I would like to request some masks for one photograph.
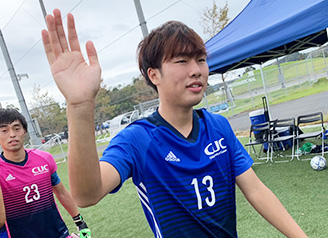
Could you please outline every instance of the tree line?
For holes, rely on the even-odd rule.
[[[142,78],[133,78],[131,85],[124,86],[108,87],[102,82],[96,98],[95,113],[95,125],[101,125],[104,121],[109,120],[121,114],[134,110],[134,106],[139,104],[141,102],[152,100],[157,98],[157,93],[152,88],[148,86]],[[49,134],[57,133],[63,131],[68,130],[67,126],[66,109],[66,103],[61,104],[54,99],[48,92],[42,93],[39,85],[34,87],[32,94],[32,100],[30,113],[32,118],[36,118],[40,127],[43,136]]]

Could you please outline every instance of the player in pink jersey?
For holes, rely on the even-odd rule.
[[[25,149],[23,144],[27,131],[27,124],[25,119],[17,110],[11,109],[0,109],[0,143],[2,150],[0,157],[0,185],[2,190],[3,202],[0,198],[0,208],[4,202],[5,212],[0,209],[0,224],[2,231],[7,230],[8,236],[12,238],[31,237],[63,238],[70,237],[69,232],[58,210],[54,197],[54,193],[59,201],[72,217],[79,231],[81,237],[91,237],[90,232],[70,194],[64,186],[56,172],[57,166],[53,158],[50,153],[34,149],[30,150]],[[2,217],[6,218],[6,224],[5,229],[2,223]]]

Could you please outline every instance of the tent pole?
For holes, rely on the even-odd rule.
[[[272,116],[271,118],[271,113],[270,109],[269,100],[267,92],[267,89],[265,81],[264,76],[262,65],[261,63],[260,65],[260,69],[262,81],[265,94],[267,105],[268,110],[268,114],[271,121]]]
[[[284,76],[281,70],[280,64],[278,58],[276,58],[278,69],[279,73],[278,78],[278,82],[281,83],[283,89],[284,87],[285,89],[284,80]],[[286,57],[285,58],[286,60]]]
[[[322,54],[324,59],[325,67],[327,75],[328,76],[328,71],[326,59],[325,55],[324,48],[322,48]],[[328,77],[326,78],[328,79]],[[327,48],[326,47],[326,49],[327,49]]]

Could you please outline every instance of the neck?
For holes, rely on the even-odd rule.
[[[164,106],[160,104],[158,110],[159,114],[171,125],[185,137],[188,137],[193,127],[193,108],[180,108],[180,109],[165,107]]]
[[[25,149],[23,148],[17,151],[3,151],[3,154],[5,158],[11,161],[16,163],[20,163],[20,162],[24,161],[25,157]]]

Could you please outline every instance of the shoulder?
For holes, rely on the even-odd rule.
[[[194,111],[198,114],[199,118],[205,120],[207,122],[217,123],[226,125],[229,124],[228,120],[226,118],[219,114],[214,114],[207,111],[207,110],[203,108],[201,109],[197,109]]]
[[[38,156],[46,158],[50,158],[48,157],[52,158],[52,155],[48,152],[36,149],[26,149],[26,153],[27,152],[29,156]]]
[[[28,153],[28,158],[33,160],[34,161],[38,160],[39,161],[45,161],[50,164],[56,163],[55,162],[53,156],[48,152],[36,149],[26,149],[27,155]]]
[[[224,137],[231,138],[235,137],[235,135],[228,120],[226,118],[219,114],[214,114],[209,112],[205,109],[198,109],[201,110],[200,117],[200,124],[202,124],[204,128],[205,127],[208,132],[209,133],[218,134]],[[197,109],[197,113],[199,113],[198,111]]]
[[[129,125],[117,134],[125,137],[138,136],[148,134],[157,127],[151,123],[146,119],[142,119],[135,121]]]

